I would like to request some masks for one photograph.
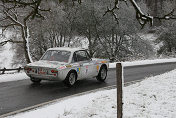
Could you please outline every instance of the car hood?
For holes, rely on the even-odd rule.
[[[31,63],[27,64],[27,66],[37,67],[41,67],[52,68],[58,68],[62,66],[67,64],[68,63],[54,61],[38,60],[40,61],[38,61]]]

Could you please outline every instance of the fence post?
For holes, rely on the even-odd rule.
[[[116,82],[117,86],[117,118],[122,118],[123,116],[123,96],[122,96],[123,94],[122,91],[123,93],[122,89],[123,85],[122,87],[123,82],[123,78],[122,75],[123,77],[122,73],[123,69],[122,71],[122,67],[121,63],[117,63],[116,66],[116,75],[117,81],[116,79],[117,84]]]
[[[18,74],[20,72],[21,68],[20,66],[18,69]]]
[[[5,74],[6,69],[5,66],[2,72],[2,74]]]

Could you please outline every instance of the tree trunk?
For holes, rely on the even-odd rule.
[[[60,43],[59,47],[62,47],[62,44],[63,36],[61,32],[60,37]]]
[[[88,38],[87,36],[89,43],[89,47],[88,45],[89,52],[91,59],[93,56],[93,48],[92,44],[93,46],[92,41],[91,32],[90,27],[89,25],[88,32]]]
[[[65,46],[66,36],[66,32],[65,30],[64,34],[62,46]]]
[[[70,47],[70,43],[72,38],[72,25],[69,33],[69,36],[68,47]]]
[[[24,49],[25,57],[27,63],[31,63],[32,61],[32,59],[29,52],[29,48],[28,35],[29,35],[28,32],[27,26],[21,26],[22,37],[23,41],[23,45]]]
[[[117,54],[114,54],[114,44],[115,46],[114,41],[114,31],[113,28],[111,34],[112,32],[112,42],[110,46],[111,50],[111,58],[112,60],[110,61],[114,61],[115,59],[115,55]]]

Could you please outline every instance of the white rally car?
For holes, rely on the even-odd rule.
[[[96,77],[98,81],[102,82],[105,81],[105,80],[107,76],[107,72],[109,64],[107,60],[99,59],[91,59],[87,51],[88,50],[77,48],[67,48],[62,47],[58,48],[51,48],[46,51],[39,61],[27,64],[24,68],[26,74],[30,77],[32,82],[36,83],[40,83],[41,80],[46,80],[59,81],[59,80],[63,81],[66,85],[70,87],[73,86],[76,81],[79,80],[86,78],[91,78]]]

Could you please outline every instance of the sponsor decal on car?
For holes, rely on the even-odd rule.
[[[72,65],[66,65],[67,68],[72,67]]]
[[[77,68],[77,72],[79,73],[80,72],[80,68]]]
[[[68,67],[65,66],[61,66],[57,69],[64,69]]]
[[[75,63],[75,65],[74,63],[72,67],[78,67],[79,65],[79,63]]]
[[[97,65],[97,68],[96,66],[97,69],[97,73],[99,70],[99,65]]]
[[[107,63],[107,61],[101,61],[101,63]]]

